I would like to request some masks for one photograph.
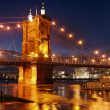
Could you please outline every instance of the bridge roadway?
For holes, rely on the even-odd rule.
[[[75,62],[67,63],[69,62],[65,63],[67,62],[61,62],[47,61],[33,61],[19,60],[0,60],[0,65],[5,65],[10,66],[8,65],[13,66],[18,66],[23,65],[21,66],[25,65],[23,66],[28,65],[37,64],[35,65],[40,64],[38,65],[43,64],[54,66],[63,66],[78,67],[84,67],[99,68],[110,68],[110,64],[101,64],[93,63],[95,64],[87,63],[80,63],[82,62],[78,63],[73,63]]]
[[[91,67],[91,68],[110,68],[110,65],[104,65],[104,64],[91,64],[89,63],[87,64],[87,63],[60,63],[60,62],[45,62],[45,61],[43,61],[41,62],[41,61],[36,62],[36,64],[48,64],[48,65],[52,65],[52,66],[70,66],[70,67]],[[32,62],[33,63],[33,62]],[[35,62],[34,63],[35,63]]]
[[[43,59],[38,58],[34,58],[34,57],[31,58],[27,56],[22,57],[22,55],[18,52],[11,51],[5,50],[0,50],[0,65],[6,65],[10,66],[8,65],[12,66],[11,65],[15,66],[19,66],[35,64],[45,64],[53,66],[65,66],[80,67],[88,67],[103,68],[110,68],[110,61],[107,61],[107,59],[92,58],[88,57],[81,59],[83,58],[73,57],[60,57],[54,56],[56,57],[51,57],[51,59],[46,59],[46,58],[42,60]],[[105,62],[100,62],[103,61]]]
[[[31,63],[31,62],[23,60],[0,60],[0,65],[5,65],[10,66],[8,65],[12,66],[16,66],[25,65],[30,65]]]

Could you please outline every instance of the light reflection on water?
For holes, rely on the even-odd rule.
[[[98,110],[110,110],[110,91],[101,91],[85,90],[81,90],[80,92],[80,86],[78,85],[73,85],[61,83],[55,83],[52,85],[35,85],[27,86],[12,84],[14,85],[2,85],[0,86],[0,90],[4,91],[4,94],[11,95],[17,97],[34,101],[34,103],[17,103],[19,102],[2,103],[0,106],[0,110]]]

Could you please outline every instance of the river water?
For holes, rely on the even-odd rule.
[[[110,91],[102,91],[84,90],[80,89],[80,86],[75,84],[69,84],[61,82],[56,82],[53,84],[48,84],[34,85],[28,86],[13,84],[1,84],[0,87],[0,91],[3,91],[4,94],[13,96],[29,100],[34,101],[33,103],[24,103],[15,101],[11,102],[1,103],[0,106],[0,110],[110,110]]]

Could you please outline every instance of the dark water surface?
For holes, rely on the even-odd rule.
[[[110,91],[102,91],[84,90],[80,90],[80,86],[78,85],[62,83],[63,82],[55,82],[55,83],[50,85],[46,84],[26,86],[14,84],[1,84],[0,87],[0,91],[3,91],[4,94],[13,96],[34,101],[34,103],[24,103],[15,101],[11,102],[1,103],[0,106],[0,110],[110,110]]]

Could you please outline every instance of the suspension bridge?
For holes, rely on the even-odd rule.
[[[1,22],[0,25],[1,39],[0,44],[1,48],[0,53],[0,65],[14,65],[18,67],[19,69],[19,83],[22,84],[35,84],[39,81],[42,83],[51,80],[52,76],[52,68],[55,66],[64,66],[81,67],[85,67],[106,68],[110,68],[110,58],[105,55],[101,55],[103,56],[101,57],[98,56],[98,51],[95,52],[95,55],[88,55],[84,53],[83,45],[84,41],[82,40],[76,41],[74,37],[75,37],[74,34],[65,31],[65,29],[66,28],[57,26],[55,21],[51,21],[51,19],[46,16],[45,13],[44,5],[43,4],[41,11],[41,15],[32,16],[31,11],[30,12],[28,16],[28,20],[26,20],[26,17],[23,17],[24,20],[19,22]],[[70,54],[64,55],[62,55],[59,51],[57,55],[53,53],[54,49],[58,50],[59,48],[60,52],[62,50]],[[77,50],[78,50],[77,46],[81,47],[80,48],[80,52],[78,54]],[[74,56],[69,53],[73,53],[76,55]],[[8,36],[5,39],[4,36]],[[19,17],[14,17],[17,18],[21,18]],[[17,40],[16,42],[14,41]]]

